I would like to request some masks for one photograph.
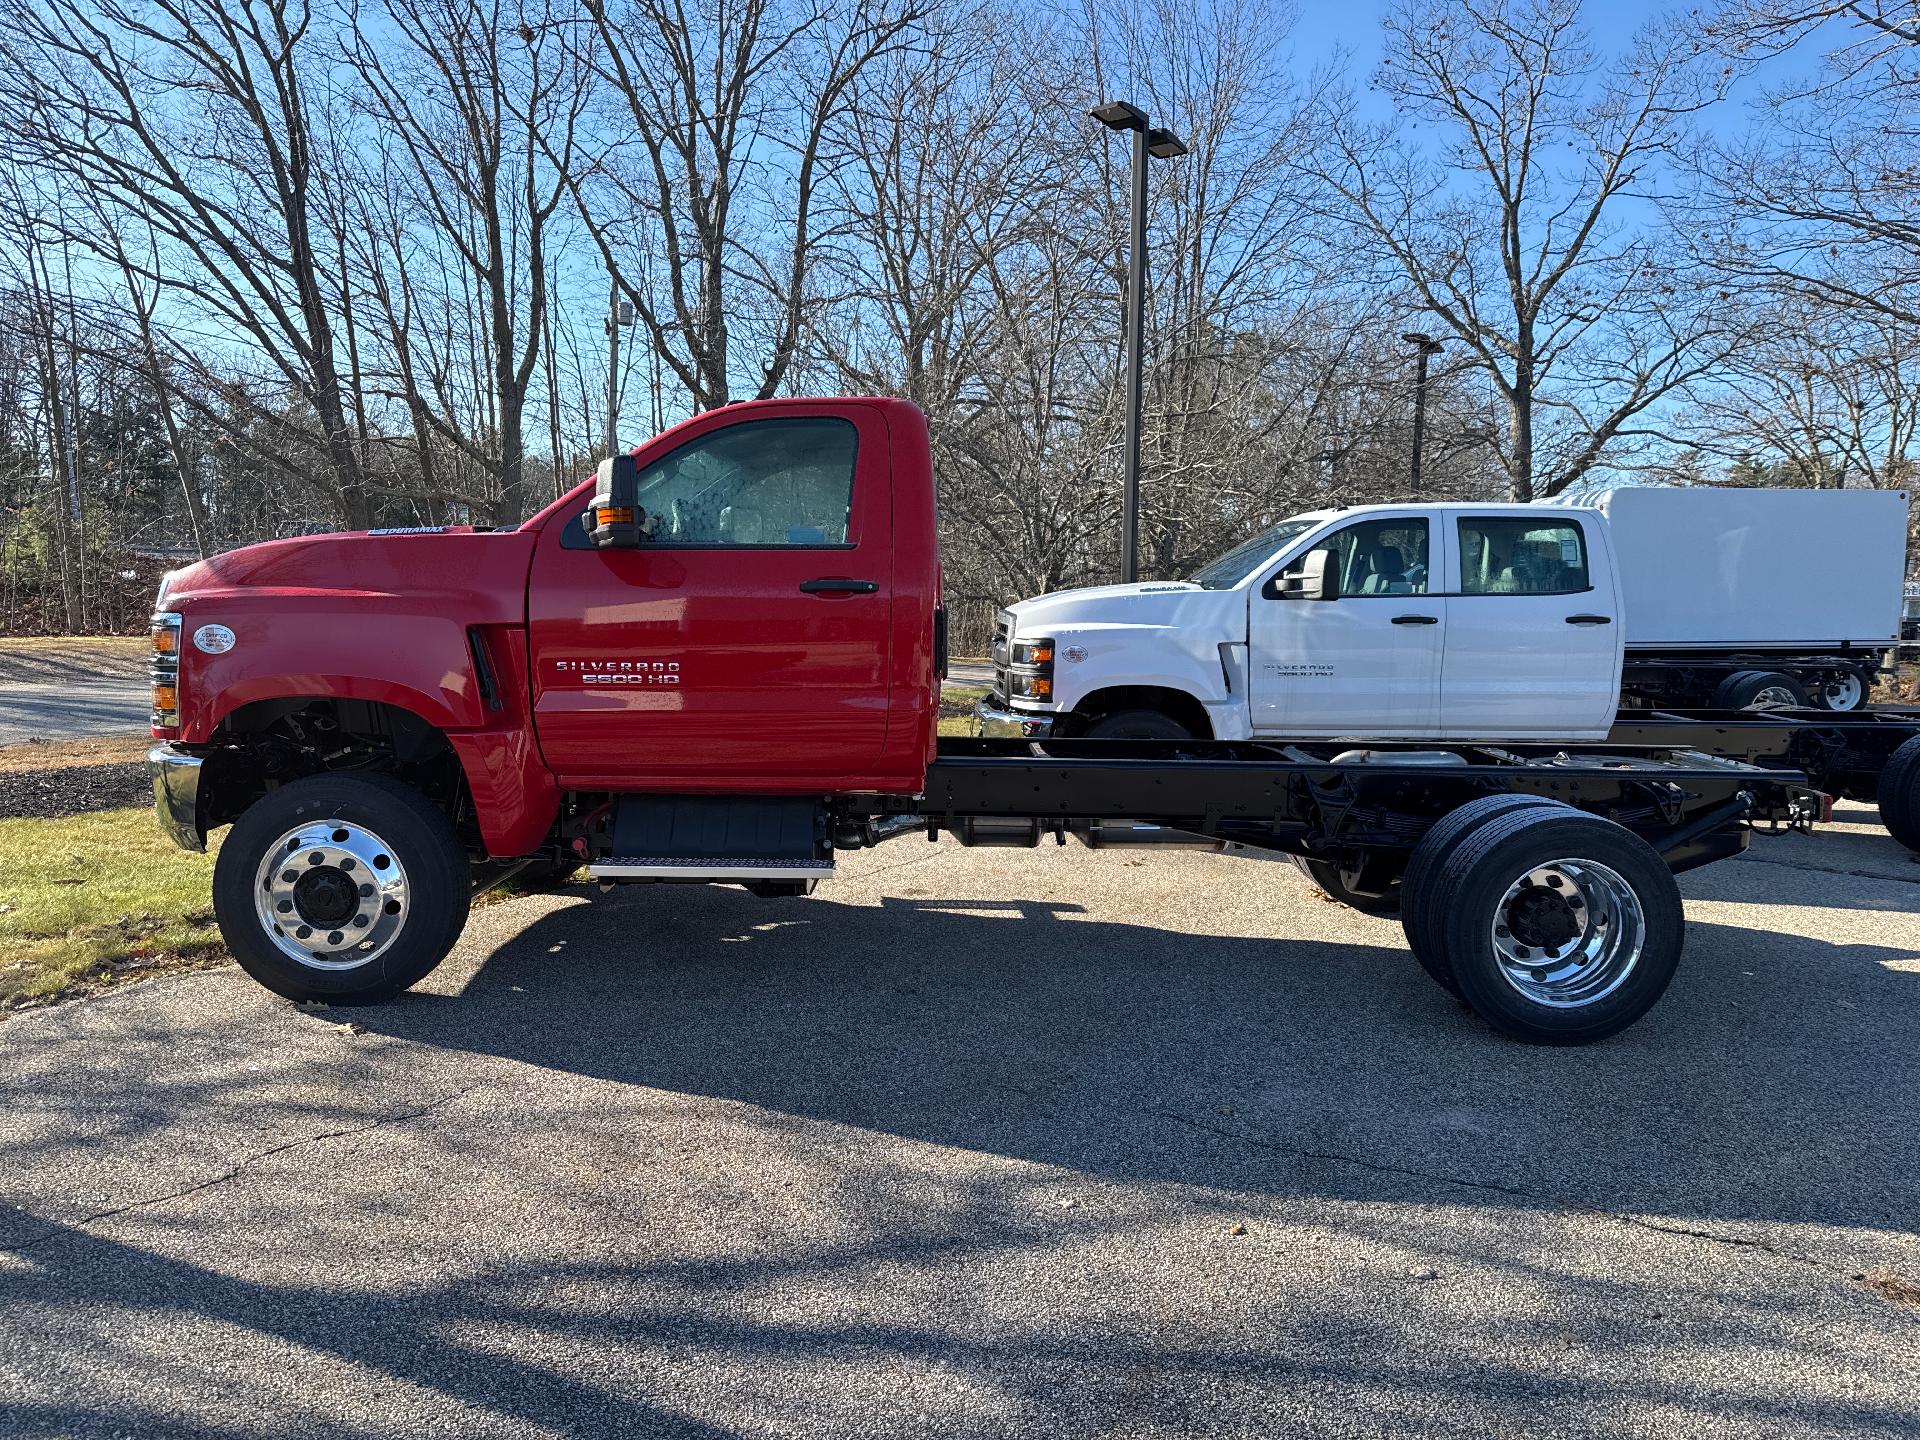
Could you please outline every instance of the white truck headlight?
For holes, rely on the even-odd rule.
[[[1052,698],[1055,645],[1051,638],[1012,641],[1009,648],[1010,664],[1007,677],[1010,698],[1049,702]]]

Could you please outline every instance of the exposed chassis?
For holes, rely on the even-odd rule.
[[[1804,828],[1820,816],[1822,797],[1790,770],[1757,767],[1677,747],[1604,744],[1581,746],[1576,754],[1548,745],[1452,745],[1372,743],[1363,750],[1333,742],[942,739],[922,796],[911,803],[931,831],[944,829],[971,843],[1032,844],[1106,818],[1143,821],[1214,839],[1312,857],[1361,852],[1389,878],[1395,867],[1440,817],[1483,795],[1539,795],[1616,822],[1647,840],[1676,873],[1744,850],[1752,829]]]

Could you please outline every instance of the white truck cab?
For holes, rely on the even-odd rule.
[[[1600,512],[1575,506],[1366,505],[1312,512],[1280,522],[1182,581],[1094,587],[1027,599],[1000,613],[993,643],[995,689],[979,710],[984,733],[1035,736],[1056,733],[1121,738],[1325,737],[1594,740],[1606,737],[1619,707],[1625,625],[1609,528]]]

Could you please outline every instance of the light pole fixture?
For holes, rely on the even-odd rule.
[[[1401,337],[1403,341],[1416,347],[1417,363],[1413,421],[1411,469],[1411,492],[1417,496],[1421,489],[1421,473],[1426,391],[1428,380],[1429,359],[1443,350],[1441,343],[1429,335],[1421,332],[1404,332]]]
[[[1142,396],[1144,345],[1145,238],[1148,158],[1170,159],[1189,153],[1186,145],[1168,130],[1151,127],[1147,113],[1125,101],[1110,101],[1088,111],[1091,116],[1113,131],[1132,131],[1130,243],[1126,303],[1126,345],[1125,478],[1122,519],[1121,566],[1123,584],[1138,580],[1138,547]]]
[[[609,363],[607,389],[606,444],[609,459],[616,454],[620,392],[619,375],[620,353],[620,329],[634,325],[636,318],[632,302],[621,295],[618,279],[613,279],[608,314],[605,327],[609,340]]]

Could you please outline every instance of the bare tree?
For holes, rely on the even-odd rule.
[[[93,195],[103,208],[136,218],[160,239],[162,264],[136,264],[140,281],[165,292],[176,306],[226,330],[268,364],[311,411],[337,513],[349,525],[366,525],[373,517],[336,352],[337,295],[317,192],[328,128],[308,87],[315,19],[305,0],[3,0],[0,11],[0,124],[38,159]],[[73,225],[67,242],[84,249],[95,243],[89,226]]]
[[[581,212],[620,291],[633,303],[643,334],[668,365],[698,411],[727,403],[742,376],[749,393],[763,398],[778,393],[794,359],[810,312],[809,280],[819,238],[816,205],[824,173],[837,159],[827,151],[829,134],[848,103],[849,88],[868,64],[913,41],[921,0],[706,0],[691,10],[679,0],[587,0],[597,40],[585,53],[608,101],[594,183],[577,189]]]
[[[1616,62],[1601,63],[1578,24],[1578,0],[1477,0],[1441,8],[1400,0],[1386,17],[1387,55],[1376,82],[1402,112],[1394,123],[1367,124],[1350,94],[1331,117],[1335,142],[1325,158],[1308,157],[1330,192],[1329,213],[1355,223],[1384,263],[1404,276],[1418,300],[1486,368],[1507,415],[1496,449],[1514,499],[1556,494],[1581,479],[1616,441],[1635,436],[1634,418],[1716,363],[1738,343],[1719,313],[1679,271],[1681,260],[1650,226],[1622,213],[1655,197],[1654,184],[1690,118],[1720,97],[1720,74],[1695,62],[1701,47],[1677,26],[1644,29]],[[1407,118],[1438,124],[1438,140],[1407,133]]]
[[[1774,292],[1801,294],[1831,306],[1878,311],[1911,325],[1920,322],[1911,281],[1920,265],[1920,164],[1915,157],[1920,134],[1920,12],[1910,0],[1736,0],[1719,14],[1709,32],[1732,62],[1757,69],[1788,64],[1819,44],[1817,70],[1781,78],[1752,110],[1753,124],[1727,138],[1707,137],[1698,149],[1696,166],[1706,202],[1692,222],[1721,232],[1720,263],[1731,276]]]
[[[585,102],[584,68],[545,8],[508,0],[380,0],[371,22],[355,10],[349,56],[385,155],[397,162],[398,183],[383,187],[371,176],[348,202],[366,214],[367,195],[386,190],[377,217],[380,238],[361,247],[393,356],[393,369],[425,459],[430,436],[464,451],[487,478],[487,504],[496,523],[515,523],[525,512],[526,413],[550,302],[550,246],[556,215],[568,193],[576,130]],[[452,413],[422,388],[422,367],[416,361],[416,250],[443,257],[459,271],[459,283],[438,298],[460,311],[469,294],[487,388],[484,416]]]

